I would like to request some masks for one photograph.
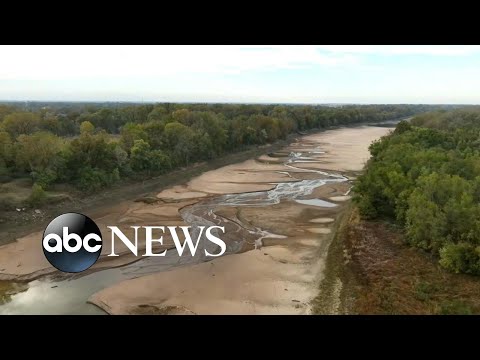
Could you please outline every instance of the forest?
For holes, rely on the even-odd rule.
[[[417,115],[410,122],[404,121],[398,124],[394,132],[371,145],[370,150],[372,156],[363,175],[359,177],[355,187],[355,200],[362,216],[368,219],[382,219],[392,221],[404,229],[406,242],[411,245],[432,253],[438,260],[441,266],[453,272],[480,275],[480,108],[472,107],[467,109],[458,109],[450,111],[435,111]]]
[[[270,143],[286,138],[288,134],[311,129],[370,122],[375,122],[403,118],[430,110],[432,106],[422,105],[352,105],[337,107],[325,106],[211,104],[108,104],[55,103],[33,104],[12,103],[0,105],[0,182],[5,183],[13,179],[28,177],[32,180],[32,192],[29,202],[39,205],[49,189],[56,184],[68,184],[83,192],[94,192],[124,179],[143,179],[161,174],[200,161],[206,161],[226,153],[239,151],[250,146]]]

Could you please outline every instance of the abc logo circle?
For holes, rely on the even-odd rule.
[[[42,241],[43,251],[50,264],[62,272],[75,273],[81,272],[91,267],[98,259],[101,253],[102,247],[102,236],[100,230],[93,220],[83,214],[75,213],[66,213],[57,217],[49,223],[44,232]]]

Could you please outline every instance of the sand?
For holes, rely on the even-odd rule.
[[[137,313],[139,308],[164,309],[181,307],[195,314],[304,314],[309,312],[309,303],[312,293],[316,291],[316,273],[321,266],[320,260],[313,262],[306,262],[301,259],[308,251],[293,251],[281,246],[273,246],[259,250],[255,250],[235,255],[223,257],[213,261],[177,269],[122,282],[92,296],[89,300],[111,314],[128,314]]]
[[[334,197],[329,197],[329,200],[337,202],[342,202],[347,201],[351,199],[351,196],[332,196]]]
[[[309,228],[306,230],[312,233],[319,234],[327,234],[331,233],[331,229],[325,228],[321,228],[317,227],[315,228]]]
[[[168,200],[191,199],[204,197],[208,195],[207,193],[198,191],[189,191],[187,187],[183,185],[176,186],[171,187],[173,188],[166,189],[156,195],[159,199]]]
[[[297,181],[287,174],[278,172],[287,170],[283,164],[271,164],[259,162],[255,160],[248,160],[244,162],[226,166],[215,170],[209,171],[191,180],[187,186],[190,191],[200,191],[212,194],[225,194],[238,193],[269,190],[274,188],[278,182],[284,182]]]
[[[317,219],[313,219],[309,220],[309,222],[316,223],[331,223],[335,221],[335,219],[331,218],[315,218]]]
[[[316,189],[308,198],[322,198],[340,202],[336,208],[310,207],[290,201],[271,206],[259,207],[237,207],[237,211],[222,209],[222,216],[240,216],[244,222],[288,237],[280,239],[264,239],[264,247],[260,250],[252,250],[215,259],[209,262],[192,265],[120,282],[93,295],[89,300],[111,314],[164,313],[225,314],[305,314],[310,312],[310,302],[318,293],[318,286],[323,276],[328,247],[334,234],[330,232],[336,217],[349,198],[344,195],[349,187],[347,183],[329,185]],[[237,193],[272,189],[276,182],[301,180],[295,177],[304,174],[318,178],[318,174],[307,172],[311,168],[339,173],[361,171],[369,156],[368,147],[372,141],[388,133],[389,128],[364,127],[337,129],[303,137],[277,154],[287,156],[292,151],[310,152],[314,162],[294,163],[299,169],[287,169],[281,164],[266,163],[269,157],[263,156],[260,161],[250,160],[204,173],[187,184],[188,191],[215,194]],[[323,224],[318,227],[312,227],[312,223]]]

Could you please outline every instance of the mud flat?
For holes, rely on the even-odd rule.
[[[107,220],[111,223],[118,220],[155,222],[176,221],[191,224],[210,223],[226,225],[226,232],[223,238],[227,243],[228,255],[207,262],[201,259],[162,271],[118,282],[92,295],[89,301],[111,314],[288,314],[310,314],[310,304],[318,292],[318,285],[322,278],[328,248],[336,227],[336,219],[348,202],[349,180],[361,171],[369,156],[368,147],[371,142],[388,133],[389,128],[365,126],[332,130],[297,138],[296,142],[278,152],[204,173],[183,187],[175,187],[159,193],[156,197],[163,203],[152,205],[141,203],[127,205],[127,210]],[[260,240],[264,246],[259,250],[254,250],[255,240]]]

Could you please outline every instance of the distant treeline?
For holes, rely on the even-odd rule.
[[[371,145],[370,150],[372,157],[364,174],[360,176],[355,187],[356,199],[362,215],[368,218],[390,218],[405,228],[406,238],[409,243],[415,246],[432,252],[439,257],[440,265],[452,271],[480,275],[480,108],[472,108],[463,110],[430,112],[416,116],[411,122],[401,122],[392,134]]]
[[[211,159],[224,153],[238,151],[249,145],[270,143],[278,139],[285,139],[288,134],[297,131],[366,122],[378,122],[406,117],[433,108],[425,105],[377,105],[330,107],[320,106],[239,105],[235,104],[155,104],[141,105],[56,103],[38,106],[32,111],[24,111],[25,105],[21,103],[16,106],[0,104],[0,175],[5,179],[29,175],[35,181],[34,190],[40,194],[54,183],[69,183],[84,191],[93,191],[126,177],[143,177],[161,174],[197,161]]]

